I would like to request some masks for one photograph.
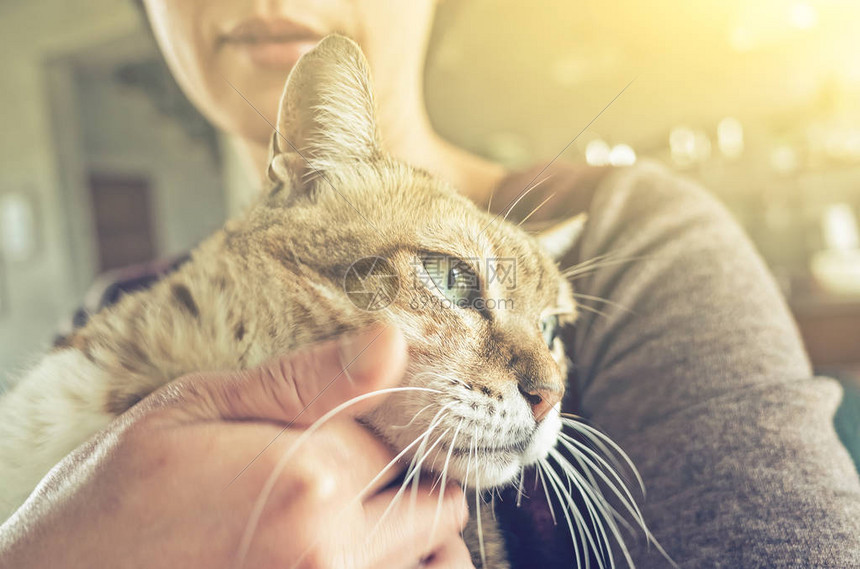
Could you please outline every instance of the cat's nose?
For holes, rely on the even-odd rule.
[[[520,385],[519,390],[531,407],[533,415],[536,421],[540,422],[553,408],[557,404],[561,401],[563,394],[563,390],[555,388],[547,388],[525,389]]]

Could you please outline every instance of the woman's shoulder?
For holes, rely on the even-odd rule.
[[[541,162],[527,168],[513,171],[501,180],[492,195],[489,208],[491,212],[519,222],[526,220],[533,223],[539,223],[579,213],[587,210],[595,190],[611,170],[605,167],[594,167],[584,164],[556,160],[549,162]]]
[[[700,199],[708,194],[699,184],[682,176],[655,160],[644,159],[631,166],[620,167],[596,166],[561,160],[537,163],[530,167],[510,172],[498,185],[490,201],[490,211],[518,222],[525,220],[535,226],[589,211],[599,195],[618,194],[650,188],[658,188],[654,196],[683,193],[693,195]]]

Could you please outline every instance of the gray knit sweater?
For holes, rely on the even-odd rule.
[[[750,241],[722,205],[701,188],[650,162],[606,174],[592,192],[572,190],[578,176],[561,166],[529,201],[536,202],[556,191],[563,195],[553,214],[571,214],[587,208],[590,218],[579,248],[568,256],[566,266],[609,253],[615,261],[573,282],[578,292],[607,299],[614,304],[579,300],[606,313],[604,317],[585,311],[576,327],[572,349],[579,395],[577,409],[621,445],[640,469],[648,492],[642,508],[651,531],[680,567],[718,568],[793,567],[860,568],[860,481],[852,461],[834,431],[832,419],[842,393],[837,382],[813,376],[801,340],[781,294]],[[629,544],[638,568],[668,567],[668,562],[643,540]],[[506,179],[496,197],[516,195],[537,171]]]
[[[652,532],[681,568],[860,568],[860,479],[831,422],[842,392],[831,379],[813,377],[795,326],[774,281],[739,226],[716,200],[693,183],[680,179],[658,165],[647,163],[603,175],[595,186],[593,176],[561,163],[534,180],[540,168],[509,176],[499,188],[493,202],[501,210],[530,183],[552,175],[519,203],[515,213],[525,214],[551,194],[558,196],[541,210],[545,217],[567,216],[587,209],[590,217],[580,245],[563,264],[567,266],[610,253],[607,264],[574,281],[576,291],[612,302],[579,301],[605,313],[603,317],[584,310],[576,328],[570,355],[575,362],[576,400],[568,409],[583,414],[620,444],[638,466],[648,490],[641,507]],[[515,499],[498,505],[512,535],[516,567],[575,567],[568,548],[536,543],[549,515],[541,515],[541,504],[511,507]],[[126,277],[103,294],[101,305],[112,303],[120,293],[145,287],[158,278],[161,268]],[[628,542],[639,569],[669,567],[668,562],[643,540]],[[550,532],[549,541],[570,539],[561,532]]]

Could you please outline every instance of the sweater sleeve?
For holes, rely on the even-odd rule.
[[[578,248],[565,259],[565,267],[608,254],[593,270],[574,278],[576,292],[608,301],[579,300],[602,315],[584,309],[575,329],[572,350],[581,412],[629,453],[644,479],[647,495],[642,503],[644,516],[653,534],[680,567],[818,567],[837,568],[860,567],[860,481],[851,459],[837,437],[832,420],[842,392],[836,381],[813,376],[797,330],[778,288],[745,234],[722,206],[702,189],[655,164],[646,163],[607,174],[590,200],[588,224]],[[642,541],[630,545],[638,568],[668,567],[665,559]]]

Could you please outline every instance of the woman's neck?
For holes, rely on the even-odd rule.
[[[463,194],[482,206],[486,204],[494,190],[507,173],[504,167],[457,147],[440,137],[433,129],[422,104],[379,116],[379,126],[384,149],[397,158],[425,170],[449,183]],[[253,172],[264,173],[268,157],[268,149],[263,144],[245,139],[236,140],[235,147],[240,154],[246,168]]]

